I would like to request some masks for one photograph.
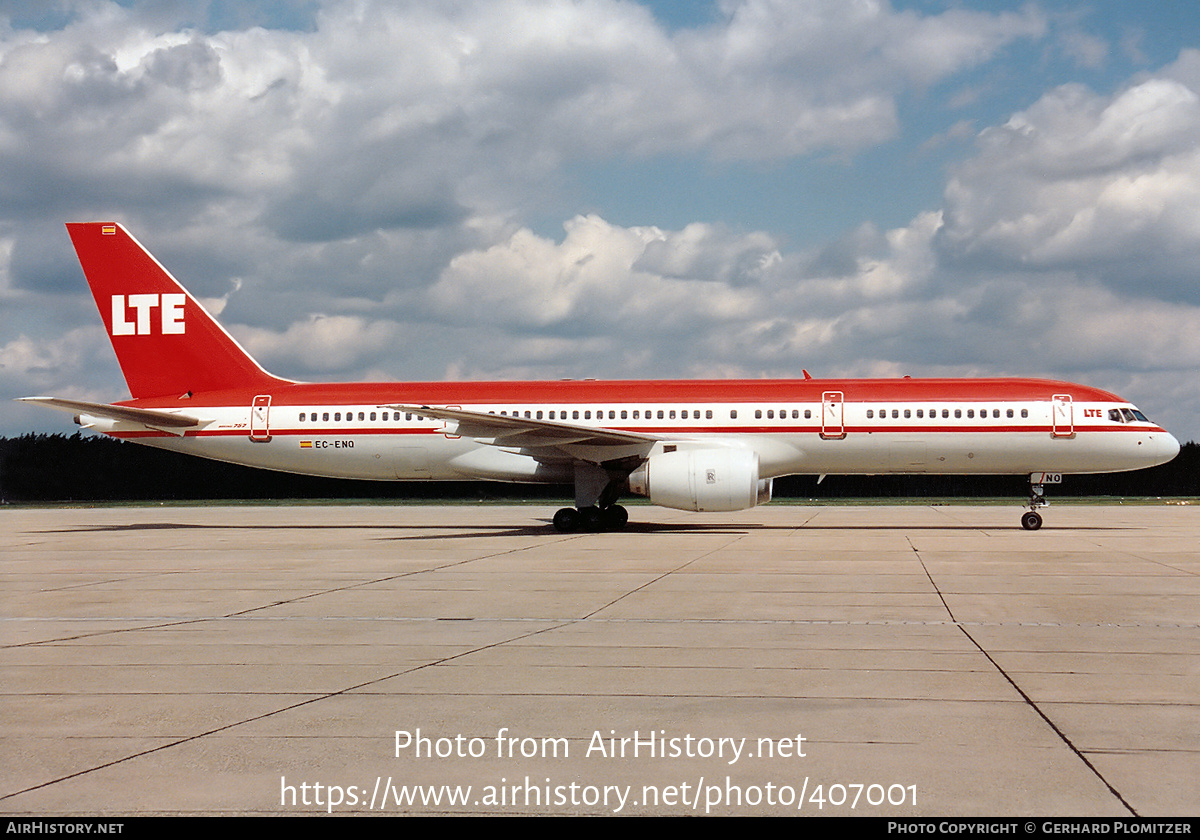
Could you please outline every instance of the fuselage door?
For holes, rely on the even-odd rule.
[[[1052,397],[1052,437],[1059,438],[1069,438],[1074,436],[1073,419],[1073,404],[1071,394],[1059,394]]]
[[[839,439],[844,438],[846,434],[843,416],[844,398],[843,392],[828,391],[822,394],[822,422],[821,437],[827,439]]]
[[[460,435],[444,432],[445,438],[452,440],[456,440],[460,439]],[[451,405],[445,407],[452,409],[460,409],[463,408],[459,405]]]
[[[269,414],[271,395],[260,395],[255,397],[251,408],[250,431],[250,440],[257,442],[266,442],[270,440]]]

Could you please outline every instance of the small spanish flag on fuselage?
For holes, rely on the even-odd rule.
[[[312,448],[312,440],[301,440],[299,443],[300,448]]]

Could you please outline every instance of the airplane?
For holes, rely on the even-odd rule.
[[[573,484],[575,505],[557,511],[552,524],[558,532],[620,530],[629,514],[617,501],[624,492],[647,497],[653,505],[692,511],[737,511],[770,501],[773,478],[789,475],[962,474],[1028,474],[1031,494],[1020,524],[1028,531],[1041,528],[1045,484],[1061,483],[1061,475],[1126,471],[1162,464],[1178,455],[1179,442],[1126,400],[1092,386],[1027,378],[891,379],[816,379],[804,370],[802,379],[627,381],[568,380],[528,382],[306,383],[267,373],[120,223],[96,222],[66,225],[132,397],[110,404],[41,396],[23,400],[71,413],[79,426],[111,437],[237,464],[310,475],[377,480],[487,480]]]

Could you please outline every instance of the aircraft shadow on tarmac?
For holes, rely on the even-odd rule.
[[[341,524],[231,524],[209,523],[130,523],[40,530],[32,533],[49,534],[84,533],[132,533],[144,531],[200,530],[293,531],[313,530],[322,531],[423,531],[418,535],[385,536],[377,538],[397,540],[474,538],[486,536],[545,536],[574,538],[612,534],[681,534],[744,535],[752,530],[795,530],[793,526],[751,524],[653,523],[629,523],[621,532],[577,532],[567,535],[554,532],[550,519],[543,519],[544,524],[513,525],[464,523],[460,525],[345,523]]]
[[[970,531],[1021,530],[1018,526],[956,523],[899,525],[893,524],[766,524],[754,522],[732,523],[663,523],[630,521],[621,531],[554,533],[549,519],[542,519],[543,524],[512,525],[467,523],[450,525],[397,523],[393,524],[361,523],[327,524],[242,524],[163,522],[86,526],[62,529],[44,529],[35,533],[86,533],[191,530],[304,531],[424,531],[419,535],[396,535],[376,538],[383,540],[461,539],[488,536],[547,536],[567,538],[584,538],[593,536],[653,534],[744,535],[750,532],[777,531],[842,531],[855,532],[878,531]],[[1071,531],[1123,531],[1132,529],[1126,526],[1102,526],[1092,525],[1077,527],[1047,525],[1042,530]]]

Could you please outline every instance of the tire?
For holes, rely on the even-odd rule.
[[[1027,511],[1021,518],[1021,525],[1025,530],[1034,531],[1039,529],[1042,525],[1042,516],[1035,511]]]
[[[580,508],[579,513],[583,530],[591,532],[596,532],[604,530],[606,523],[604,512],[599,507],[593,506]]]
[[[556,530],[561,533],[570,533],[576,531],[580,527],[582,520],[579,511],[573,508],[564,508],[557,511],[553,518],[553,525]]]
[[[621,505],[615,504],[603,510],[604,518],[604,523],[606,530],[615,531],[623,530],[628,522],[628,511]]]

